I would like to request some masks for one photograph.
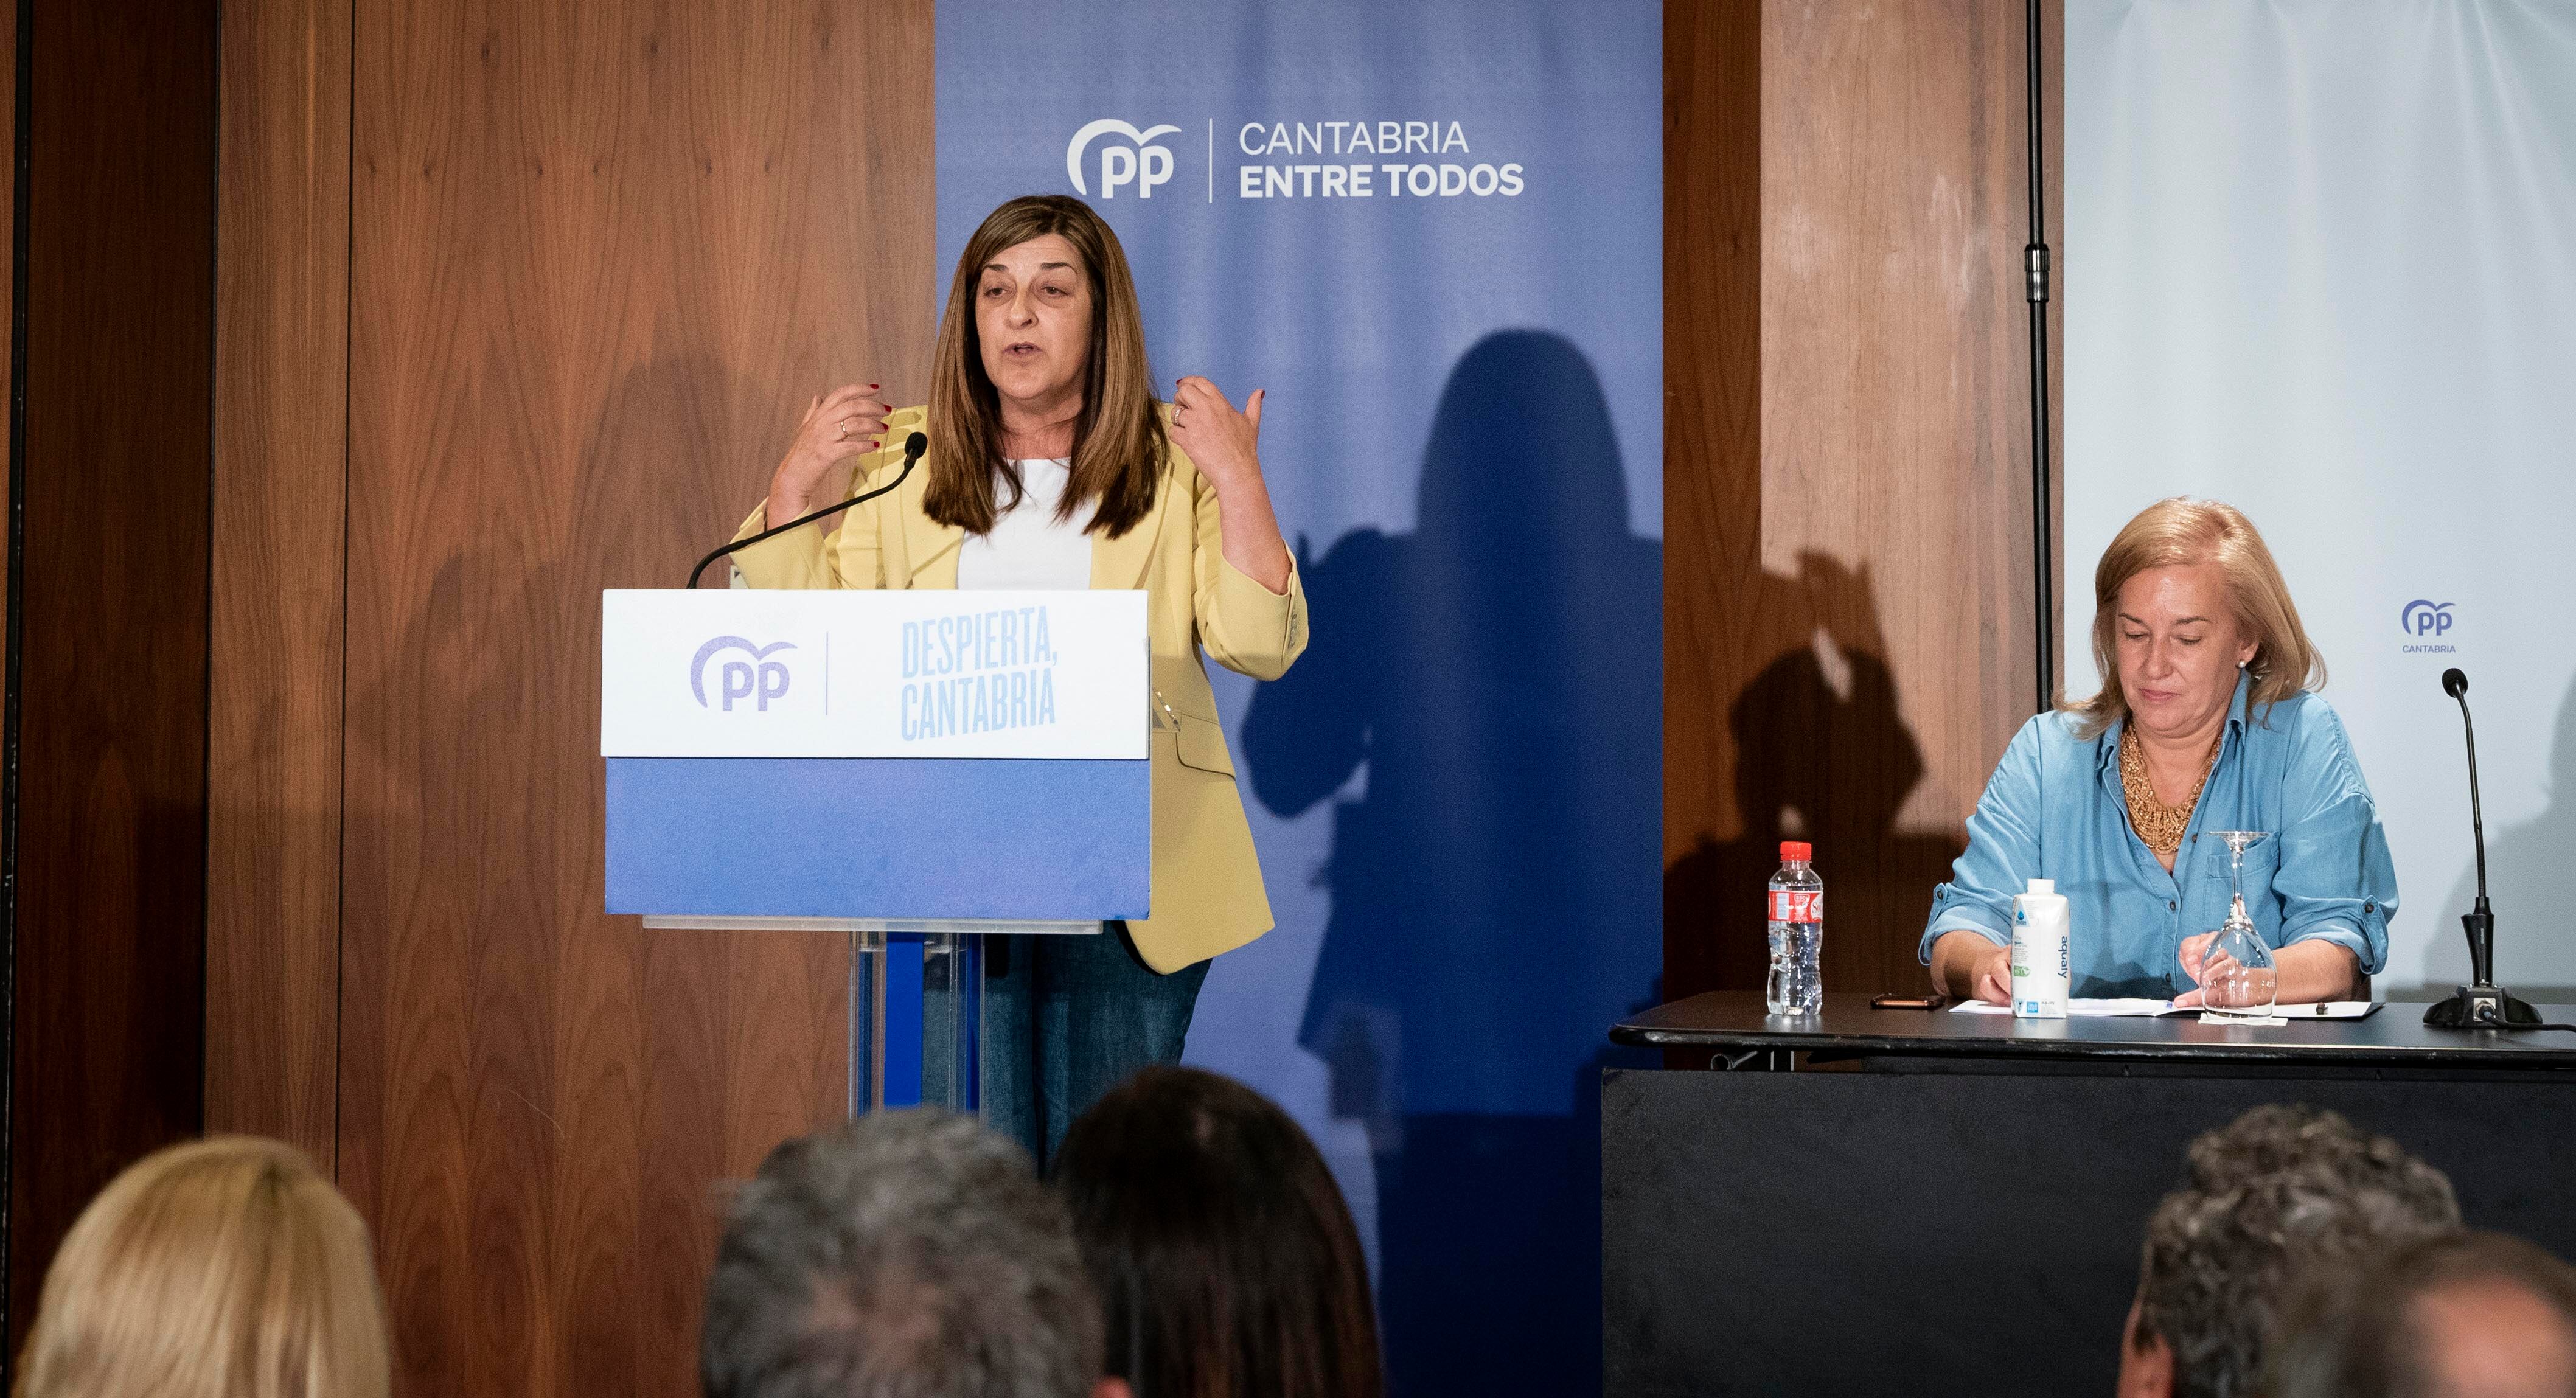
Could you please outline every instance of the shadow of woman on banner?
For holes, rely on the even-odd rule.
[[[2488,846],[2489,898],[2495,913],[2494,980],[2533,1004],[2576,1003],[2576,973],[2564,934],[2565,910],[2576,906],[2576,867],[2568,858],[2576,848],[2576,686],[2571,686],[2555,716],[2545,808],[2532,819],[2503,828]],[[2473,909],[2477,890],[2477,867],[2468,864],[2444,903],[2423,909],[2435,922],[2423,975],[2430,998],[2439,999],[2470,979],[2468,951],[2460,917]],[[2465,758],[2460,758],[2459,800],[2466,806]],[[2489,771],[2497,770],[2491,747]]]
[[[1829,991],[1916,993],[1929,982],[1916,950],[1935,886],[1945,880],[1963,843],[1954,834],[1900,829],[1899,815],[1927,773],[1921,747],[1906,723],[1881,627],[1871,572],[1818,552],[1802,552],[1794,575],[1765,571],[1745,611],[1775,655],[1727,707],[1738,836],[1721,842],[1704,836],[1664,873],[1665,968],[1674,999],[1710,990],[1760,990],[1765,982],[1768,946],[1763,891],[1781,863],[1780,841],[1811,842],[1830,895],[1821,971]]]
[[[1336,823],[1324,881],[1333,904],[1299,1037],[1330,1067],[1333,1114],[1367,1124],[1380,1196],[1380,1298],[1394,1392],[1594,1392],[1600,1376],[1598,1085],[1608,1024],[1653,998],[1661,959],[1661,544],[1628,532],[1626,483],[1605,396],[1590,362],[1564,337],[1524,329],[1479,341],[1454,367],[1434,416],[1412,534],[1356,530],[1301,566],[1317,622],[1312,647],[1284,679],[1257,690],[1242,735],[1256,797],[1284,818],[1331,800]]]

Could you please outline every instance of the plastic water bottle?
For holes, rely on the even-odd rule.
[[[2027,891],[2014,898],[2014,923],[2009,962],[2013,1014],[2018,1019],[2066,1019],[2071,977],[2069,899],[2055,892],[2053,879],[2028,879]]]
[[[1783,865],[1768,883],[1769,971],[1766,984],[1766,1008],[1772,1015],[1813,1015],[1820,1009],[1822,991],[1819,962],[1823,930],[1823,885],[1811,865],[1812,849],[1807,842],[1787,841],[1779,846]]]

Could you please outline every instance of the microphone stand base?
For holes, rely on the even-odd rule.
[[[2508,1029],[2542,1024],[2542,1018],[2531,1005],[2499,986],[2460,986],[2454,996],[2428,1006],[2423,1022],[2428,1026],[2451,1029]]]

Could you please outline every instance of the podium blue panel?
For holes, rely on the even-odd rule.
[[[612,758],[606,760],[606,911],[672,915],[1052,920],[1140,919],[1150,915],[1151,766],[1147,760]]]

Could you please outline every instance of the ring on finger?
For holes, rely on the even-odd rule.
[[[840,425],[839,436],[846,439],[850,435],[852,428],[851,421],[845,420]]]

